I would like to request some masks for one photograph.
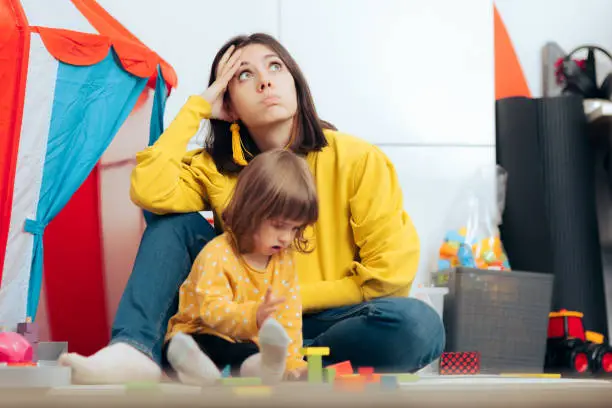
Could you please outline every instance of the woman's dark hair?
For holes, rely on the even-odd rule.
[[[238,36],[231,39],[219,50],[212,63],[209,86],[216,80],[217,67],[221,58],[233,44],[236,50],[251,44],[260,44],[266,46],[276,53],[285,65],[294,79],[298,105],[294,129],[295,133],[290,149],[298,154],[304,155],[312,151],[319,151],[328,144],[322,129],[336,129],[333,125],[321,120],[317,114],[309,87],[305,78],[298,65],[286,49],[272,36],[262,33],[256,33],[249,36]],[[229,122],[212,119],[211,128],[206,140],[206,149],[213,159],[219,171],[223,173],[238,173],[242,168],[233,161],[232,142]],[[243,142],[250,152],[254,154],[260,153],[246,127],[241,123],[240,134]],[[228,102],[228,92],[226,91],[224,98],[224,103]],[[252,158],[245,155],[248,162]]]

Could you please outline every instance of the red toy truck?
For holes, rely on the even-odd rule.
[[[547,346],[545,368],[546,372],[562,373],[573,375],[593,374],[598,375],[610,375],[612,371],[612,348],[604,342],[604,335],[584,330],[582,313],[563,309],[557,312],[550,312],[549,318]]]

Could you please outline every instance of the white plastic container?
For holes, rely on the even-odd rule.
[[[417,287],[412,289],[410,296],[418,299],[422,300],[432,306],[438,313],[441,319],[443,319],[444,297],[449,291],[449,289],[445,287]]]

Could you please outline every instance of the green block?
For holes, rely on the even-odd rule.
[[[226,378],[222,378],[219,380],[222,385],[231,386],[255,386],[262,385],[262,379],[258,377],[228,377]]]
[[[307,356],[308,368],[308,383],[323,383],[323,373],[322,360],[322,356],[312,355]]]
[[[394,375],[400,383],[403,382],[414,382],[419,381],[420,377],[419,376],[415,374],[404,373],[402,374],[394,374]]]
[[[380,378],[380,388],[384,390],[394,390],[399,388],[399,384],[398,379],[396,376],[390,375],[382,375]]]
[[[335,379],[336,375],[336,369],[334,368],[324,368],[324,381],[330,384],[334,384]]]

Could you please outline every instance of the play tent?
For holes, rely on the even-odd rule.
[[[43,277],[43,247],[47,242],[46,227],[67,204],[92,173],[103,154],[146,90],[150,88],[155,91],[150,114],[150,144],[158,137],[163,127],[163,112],[167,96],[177,82],[176,74],[170,65],[148,48],[93,0],[0,0],[0,78],[2,85],[0,96],[0,325],[10,326],[29,317],[36,318]],[[67,222],[84,226],[89,222],[78,215]],[[57,285],[70,285],[58,277]],[[81,274],[90,274],[86,267]]]

